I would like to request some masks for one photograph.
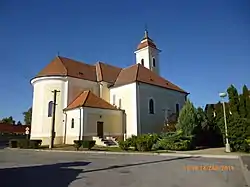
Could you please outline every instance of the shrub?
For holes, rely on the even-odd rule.
[[[27,149],[29,148],[29,140],[27,139],[19,139],[17,142],[17,144],[18,148],[22,148]]]
[[[120,141],[117,143],[119,143],[119,147],[123,150],[127,150],[125,151],[129,150],[130,145],[130,141],[126,141],[128,140],[124,141]]]
[[[9,147],[12,148],[17,148],[18,146],[18,142],[17,144],[18,140],[14,139],[13,139],[9,141]]]
[[[137,139],[137,136],[133,135],[125,141],[129,142],[128,143],[130,148],[131,147],[134,147],[134,150],[137,151],[138,150],[137,147],[136,143]]]
[[[76,150],[80,150],[79,149],[82,145],[82,141],[80,140],[74,140],[74,148],[75,146]]]
[[[33,149],[37,149],[41,146],[42,140],[29,140],[29,148]]]
[[[154,137],[150,134],[148,135],[141,135],[137,137],[136,146],[139,152],[140,151],[151,151],[154,144],[153,139],[154,141]]]
[[[165,133],[161,134],[161,137],[154,146],[155,149],[174,150],[190,150],[194,148],[194,137],[192,136],[184,136],[182,131],[176,131],[178,132],[173,132]]]
[[[42,140],[36,140],[20,139],[12,139],[14,140],[10,140],[9,143],[9,147],[14,148],[29,149],[27,148],[35,149],[39,148],[41,146]]]
[[[232,138],[230,140],[230,146],[232,150],[233,151],[246,152],[250,152],[250,146],[247,140],[243,138],[239,137],[238,138],[234,138],[236,139]]]
[[[94,148],[95,142],[94,140],[93,140],[83,140],[82,143],[82,147],[84,148],[88,148],[90,150],[93,146]]]

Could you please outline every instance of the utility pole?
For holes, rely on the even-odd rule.
[[[61,91],[55,90],[51,92],[54,94],[53,106],[52,121],[51,134],[51,138],[49,148],[52,149],[54,145],[55,131],[55,121],[56,107],[57,93]]]

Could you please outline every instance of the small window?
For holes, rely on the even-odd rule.
[[[155,63],[155,58],[153,58],[153,67],[155,67],[156,61]]]
[[[53,101],[50,101],[48,104],[48,117],[52,117],[53,109]]]
[[[153,99],[150,99],[149,102],[149,112],[150,114],[154,114],[154,103]]]
[[[144,67],[144,59],[141,59],[141,63]]]
[[[116,99],[116,95],[113,95],[113,105],[115,105]]]
[[[120,109],[122,104],[121,103],[121,99],[119,99],[119,107]]]
[[[177,102],[176,107],[176,114],[179,114],[179,104]]]
[[[72,118],[71,121],[71,128],[74,128],[74,118]]]

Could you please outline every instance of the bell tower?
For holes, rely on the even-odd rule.
[[[153,40],[149,38],[147,29],[145,29],[144,36],[142,40],[140,42],[138,46],[136,51],[134,52],[136,56],[136,63],[139,64],[140,64],[154,72],[159,75],[159,54],[161,51],[156,46]]]

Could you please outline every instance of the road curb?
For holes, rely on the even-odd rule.
[[[136,152],[119,152],[95,151],[71,151],[57,150],[53,150],[33,149],[21,149],[24,150],[42,152],[54,152],[69,153],[88,154],[94,154],[119,155],[144,155],[151,156],[155,155],[156,156],[160,156],[183,157],[193,157],[214,158],[235,159],[239,159],[241,157],[237,155],[218,155],[200,154],[195,154],[177,153],[158,153]],[[20,149],[11,148],[7,148],[10,149],[18,150]]]
[[[243,173],[243,175],[247,184],[247,186],[249,186],[250,187],[250,171],[248,171],[246,166],[244,164],[241,157],[240,155],[239,160],[241,167],[241,169]]]

